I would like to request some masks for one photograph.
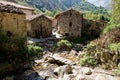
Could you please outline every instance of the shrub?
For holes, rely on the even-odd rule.
[[[112,43],[111,44],[110,43],[108,47],[111,51],[115,51],[120,50],[120,43]]]
[[[28,45],[28,50],[29,56],[34,56],[38,54],[38,53],[43,51],[43,48],[40,47],[35,45]]]
[[[80,65],[83,66],[95,66],[97,63],[97,61],[93,56],[89,55],[84,55],[80,60]]]
[[[72,48],[72,44],[67,40],[62,40],[58,42],[57,45],[59,48],[65,49],[68,48],[66,49],[71,49]]]
[[[116,70],[113,71],[113,74],[117,76],[120,76],[120,63],[119,63]]]
[[[111,31],[116,28],[120,28],[120,24],[117,25],[117,24],[108,23],[106,27],[104,28],[103,33],[106,33]]]

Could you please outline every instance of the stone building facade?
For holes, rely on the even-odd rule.
[[[44,38],[51,37],[52,33],[52,18],[47,16],[43,14],[38,14],[36,15],[28,15],[26,16],[27,24],[27,31],[29,36],[37,38]]]
[[[25,37],[26,35],[26,28],[25,15],[20,9],[13,6],[0,4],[0,30],[1,28],[4,34],[9,34],[11,38],[12,37],[16,36],[19,37]]]
[[[99,36],[103,30],[106,25],[107,22],[106,22],[102,20],[93,20],[83,19],[82,35],[84,36],[88,36],[99,37]]]
[[[103,30],[106,25],[107,22],[103,20],[91,20],[85,19],[83,18],[83,14],[75,10],[71,9],[69,10],[68,10],[59,14],[56,15],[54,20],[54,24],[55,22],[56,26],[54,26],[55,30],[57,30],[57,33],[63,36],[73,38],[78,38],[87,36],[92,37],[99,37],[99,36]]]
[[[25,14],[18,8],[13,6],[0,4],[0,65],[4,65],[5,63],[5,66],[4,67],[0,66],[0,73],[1,71],[0,75],[6,71],[6,70],[10,70],[16,68],[17,68],[24,63],[27,55],[27,52],[25,50],[27,47],[26,43],[27,41],[27,33],[26,29]],[[13,66],[16,65],[18,66]]]
[[[83,14],[78,11],[71,9],[69,10],[68,10],[59,14],[55,16],[55,18],[57,21],[57,22],[56,26],[58,31],[57,32],[62,35],[69,38],[70,36],[70,38],[73,37],[74,38],[81,37],[81,30],[82,26]]]

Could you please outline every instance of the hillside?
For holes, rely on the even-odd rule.
[[[99,11],[100,9],[100,13],[106,13],[107,11],[102,7],[98,7],[86,1],[87,2],[85,2],[81,0],[68,0],[70,1],[66,0],[12,0],[13,1],[11,2],[16,2],[16,3],[28,6],[28,5],[38,9],[43,12],[47,9],[48,10],[50,11],[59,10],[63,11],[68,9],[72,8],[82,11]],[[7,0],[7,1],[11,1],[11,0]]]

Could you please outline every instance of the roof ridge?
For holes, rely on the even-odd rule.
[[[0,0],[0,4],[1,3],[5,5],[10,5],[20,8],[28,9],[33,10],[35,9],[30,7],[25,6],[12,2],[6,1],[2,1]]]
[[[24,14],[22,10],[19,10],[21,9],[12,5],[5,5],[1,3],[0,4],[0,12],[4,12],[15,13]]]

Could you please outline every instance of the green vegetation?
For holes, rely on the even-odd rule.
[[[119,4],[120,6],[120,1],[118,0],[112,0],[112,15],[110,19],[110,21],[106,27],[104,31],[104,33],[111,31],[113,29],[120,27],[120,16],[119,18],[120,14],[120,9]]]
[[[92,50],[95,46],[95,44],[91,43],[89,44],[88,44],[84,50],[85,50],[85,55],[84,53],[80,59],[80,65],[83,66],[95,66],[98,62],[95,56],[94,57],[94,53],[91,52],[91,48]]]
[[[112,44],[108,44],[110,45],[108,46],[111,51],[119,51],[120,49],[120,43],[110,43]]]
[[[109,21],[110,19],[110,15],[108,13],[104,14],[98,12],[94,12],[91,11],[87,12],[84,14],[84,16],[85,19],[94,20],[102,20]]]
[[[117,76],[120,76],[120,64],[119,62],[117,69],[113,71],[113,74]]]
[[[106,33],[111,31],[116,28],[119,28],[120,25],[117,26],[116,24],[113,24],[109,22],[103,31],[103,33]]]
[[[112,69],[116,67],[117,67],[117,66],[119,62],[119,55],[120,57],[119,53],[120,49],[120,45],[119,41],[120,43],[120,38],[118,37],[120,34],[119,35],[120,30],[119,28],[117,29],[115,29],[108,33],[101,35],[101,36],[100,38],[93,41],[89,44],[86,45],[88,46],[85,46],[83,51],[85,55],[86,56],[81,56],[80,61],[81,59],[81,64],[83,65],[87,65],[82,63],[84,63],[85,62],[90,60],[88,59],[95,59],[98,63],[96,66],[98,65],[105,69]],[[94,60],[89,61],[94,63]],[[89,65],[89,62],[88,63]]]
[[[49,11],[50,10],[44,9],[43,12],[49,16],[53,17],[62,11],[59,10]]]
[[[120,9],[119,4],[120,6],[120,1],[118,0],[112,0],[113,4],[112,2],[112,11],[111,24],[115,24],[120,26],[120,16],[119,18],[120,14]]]
[[[29,6],[30,6],[36,9],[35,12],[36,13],[40,13],[38,12],[42,13],[41,12],[49,14],[50,16],[54,16],[56,12],[56,11],[60,11],[58,10],[63,11],[71,8],[76,9],[83,12],[90,11],[96,13],[107,14],[108,13],[106,9],[100,6],[101,7],[98,7],[86,1],[82,0],[73,0],[75,1],[71,0],[70,1],[66,0],[52,0],[48,1],[40,0],[18,0],[20,1],[16,0],[12,0],[12,1],[22,5]],[[6,1],[11,1],[9,0],[8,0]],[[45,11],[46,10],[48,11]]]
[[[61,49],[71,49],[72,48],[72,44],[67,40],[60,40],[57,44],[57,46]]]
[[[96,59],[92,56],[88,55],[84,55],[80,60],[80,65],[83,66],[95,66],[97,63]]]
[[[28,45],[28,53],[30,57],[36,56],[38,53],[43,51],[43,48],[33,44],[32,45]]]
[[[101,7],[97,7],[90,3],[86,1],[85,2],[83,1],[80,2],[73,5],[73,8],[81,11],[89,11],[93,12],[97,14],[99,13],[103,14],[107,14],[108,12],[106,9],[100,6]]]

